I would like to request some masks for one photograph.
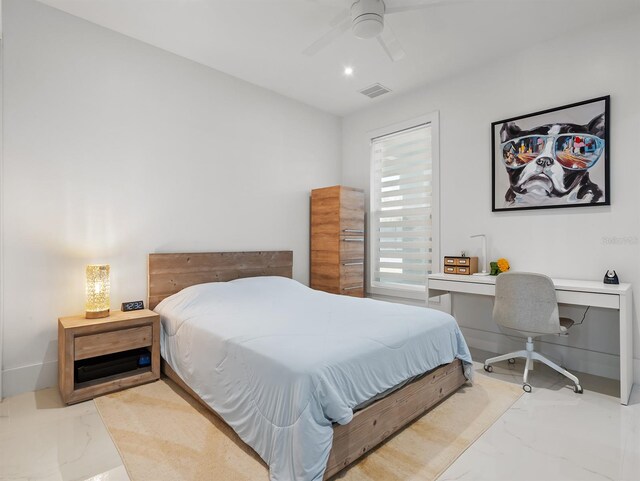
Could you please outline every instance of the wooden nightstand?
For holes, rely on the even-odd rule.
[[[149,310],[146,309],[128,312],[115,311],[108,317],[100,319],[87,319],[83,316],[77,316],[60,318],[58,322],[58,341],[59,387],[64,403],[71,404],[90,399],[101,395],[159,379],[160,375],[160,322],[159,315]],[[139,367],[132,359],[147,351],[150,358],[150,365]],[[118,373],[99,376],[100,371],[109,372],[116,363],[120,366]],[[78,379],[80,372],[88,379]]]

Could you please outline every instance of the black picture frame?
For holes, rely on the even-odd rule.
[[[610,96],[608,95],[497,121],[491,123],[492,153],[491,163],[492,175],[492,212],[518,211],[523,210],[607,206],[611,204],[610,179]],[[558,143],[564,139],[564,150],[560,151]],[[522,149],[529,145],[529,150],[517,150]],[[532,144],[537,151],[532,153]]]

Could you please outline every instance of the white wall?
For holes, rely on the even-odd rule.
[[[507,257],[514,269],[543,272],[555,277],[601,279],[607,268],[615,268],[624,282],[632,282],[636,295],[640,297],[640,187],[640,166],[637,141],[640,130],[640,57],[637,52],[640,41],[639,16],[604,25],[595,32],[580,34],[574,32],[489,64],[482,65],[456,77],[386,101],[346,117],[343,121],[343,184],[369,189],[369,156],[368,131],[437,110],[440,114],[441,210],[441,254],[456,255],[463,249],[476,255],[480,254],[480,243],[468,238],[471,233],[488,233],[490,258]],[[611,93],[611,207],[501,213],[491,213],[491,122]],[[616,314],[591,308],[583,326],[573,327],[569,339],[545,338],[548,342],[570,345],[573,349],[543,343],[541,350],[562,359],[571,368],[612,377],[619,377],[619,333]],[[491,319],[492,299],[470,296],[464,299],[458,296],[454,312],[470,344],[479,348],[500,352],[522,347],[499,334]],[[635,301],[635,359],[640,357],[638,305]],[[583,309],[565,307],[564,312],[580,320]],[[636,380],[640,379],[640,360],[636,365]]]
[[[2,117],[0,114],[0,400],[3,400],[3,391],[2,387],[3,383],[3,378],[2,374],[3,366],[2,362],[3,356],[3,341],[4,337],[3,332],[3,295],[3,289],[4,282],[2,278],[3,270],[2,254],[3,250],[2,221],[2,209],[3,203],[1,186],[2,182],[3,173],[3,156],[2,147],[3,143],[2,134]],[[2,34],[2,20],[3,0],[0,0],[0,112],[2,108],[3,63]]]
[[[4,171],[2,181],[4,200],[4,396],[57,383],[57,317],[84,312],[84,265],[93,262],[111,263],[112,309],[125,300],[146,299],[146,261],[148,252],[288,249],[294,251],[294,278],[306,283],[308,279],[309,190],[340,182],[341,119],[30,0],[4,0]]]

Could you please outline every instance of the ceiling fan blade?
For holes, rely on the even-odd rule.
[[[415,1],[408,3],[388,6],[384,9],[386,14],[390,14],[409,11],[413,11],[428,8],[440,4],[448,4],[469,3],[473,0],[434,0],[424,1]]]
[[[329,25],[332,27],[338,26],[340,24],[347,18],[351,18],[350,14],[350,10],[346,9],[343,9],[330,21]]]
[[[338,17],[334,18],[331,23],[332,28],[318,39],[302,51],[303,54],[309,56],[313,56],[326,47],[336,39],[350,27],[351,23],[351,19],[346,10]]]
[[[390,26],[386,22],[384,28],[380,35],[378,35],[377,39],[382,48],[392,61],[397,61],[401,59],[405,56],[405,52]]]

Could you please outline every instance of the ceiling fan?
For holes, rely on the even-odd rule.
[[[375,38],[392,61],[400,60],[405,56],[405,52],[389,25],[384,22],[384,15],[426,8],[445,1],[449,3],[456,0],[434,0],[427,2],[397,5],[393,4],[388,0],[389,5],[383,0],[349,0],[351,6],[345,9],[330,22],[331,29],[310,45],[302,53],[311,57],[337,39],[342,34],[350,28],[354,36],[361,39],[368,39]]]

